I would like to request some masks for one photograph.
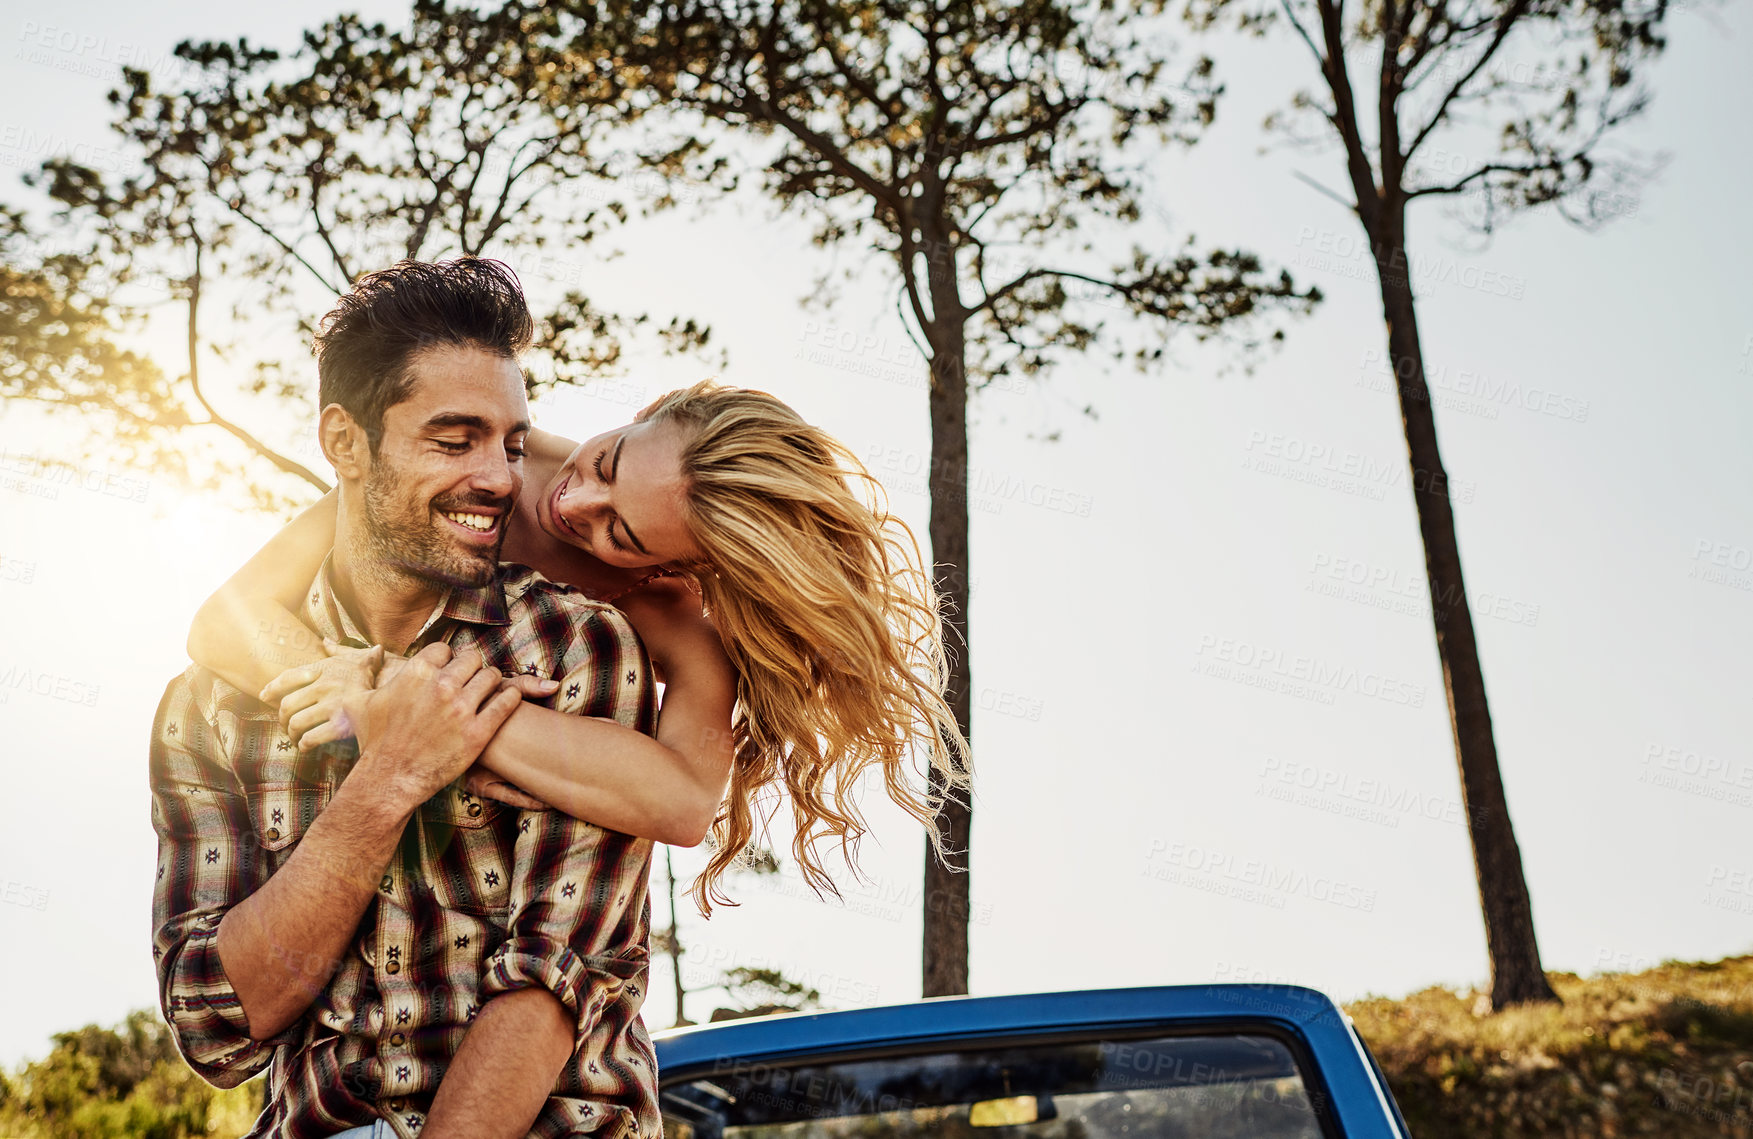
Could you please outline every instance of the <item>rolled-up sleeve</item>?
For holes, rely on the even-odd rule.
[[[576,1018],[580,1039],[592,1032],[605,1009],[619,1001],[626,986],[643,987],[648,963],[648,886],[652,841],[609,830],[553,810],[522,812],[510,889],[512,907],[507,937],[485,961],[482,996],[535,986],[550,990]],[[655,685],[648,657],[627,619],[617,611],[586,602],[591,607],[578,613],[572,645],[564,661],[558,707],[567,713],[612,719],[637,731],[654,732],[656,719]]]
[[[548,988],[577,1020],[580,1037],[589,1032],[604,1007],[619,997],[622,985],[641,982],[648,964],[646,903],[651,843],[549,811],[524,811],[511,887],[512,905],[508,935],[484,963],[483,997],[526,987]]]
[[[219,960],[217,930],[226,912],[261,884],[253,879],[262,871],[242,790],[234,775],[214,758],[223,751],[212,725],[203,717],[186,674],[171,683],[158,709],[151,747],[151,790],[158,851],[153,911],[153,947],[162,1011],[187,1062],[208,1083],[232,1088],[268,1066],[275,1042],[251,1040],[243,1008]]]

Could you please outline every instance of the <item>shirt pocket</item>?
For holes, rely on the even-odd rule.
[[[277,782],[260,784],[246,789],[250,819],[257,844],[264,850],[276,853],[286,853],[304,834],[333,796],[334,783],[325,781],[320,783],[298,782]]]
[[[499,919],[502,925],[511,905],[510,884],[515,842],[501,832],[510,822],[511,808],[494,800],[473,797],[453,784],[427,802],[421,813],[426,846],[422,861],[431,877],[431,888],[440,907],[469,915]]]

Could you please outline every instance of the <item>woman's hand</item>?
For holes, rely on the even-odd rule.
[[[259,696],[265,702],[279,705],[279,719],[301,752],[356,736],[360,706],[374,688],[389,684],[407,665],[407,658],[385,654],[383,647],[353,648],[324,639],[325,660],[287,670],[268,685]],[[521,674],[503,679],[500,686],[516,689],[525,698],[545,698],[557,691],[558,681]]]
[[[355,736],[354,719],[346,710],[349,700],[357,707],[382,678],[385,683],[407,662],[395,657],[395,665],[388,665],[383,647],[348,648],[325,639],[324,646],[328,655],[322,661],[286,670],[261,691],[260,700],[278,706],[280,722],[301,752]]]
[[[531,795],[477,763],[464,774],[464,790],[476,797],[496,800],[520,809],[552,809],[549,804]]]

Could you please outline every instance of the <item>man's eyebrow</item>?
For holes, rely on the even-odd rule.
[[[618,472],[621,449],[627,436],[623,433],[617,440],[611,456],[609,469],[603,473],[605,483],[613,483]],[[616,515],[629,542],[642,554],[650,556],[649,552],[635,535],[623,516]]]
[[[425,429],[440,429],[456,427],[465,427],[486,433],[492,431],[492,426],[486,418],[476,414],[460,412],[438,413],[430,418],[423,425]],[[528,432],[532,425],[526,420],[521,420],[511,428],[509,433],[514,435]]]

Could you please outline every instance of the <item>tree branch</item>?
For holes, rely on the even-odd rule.
[[[836,69],[845,81],[871,105],[881,112],[887,126],[897,125],[897,117],[891,100],[883,98],[867,79],[855,73],[841,53],[836,49],[833,34],[823,34],[817,38]]]
[[[1367,230],[1374,234],[1380,223],[1380,196],[1357,123],[1355,102],[1344,57],[1342,0],[1316,0],[1321,18],[1325,51],[1321,68],[1334,100],[1333,120],[1346,150],[1348,172],[1353,183],[1357,211]]]
[[[1514,25],[1527,10],[1530,0],[1515,0],[1499,19],[1497,28],[1490,43],[1468,71],[1447,91],[1428,121],[1417,133],[1405,150],[1404,157],[1409,160],[1433,130],[1443,121],[1449,107],[1464,88],[1492,58],[1503,43]]]
[[[312,194],[311,201],[311,210],[312,220],[319,237],[329,252],[333,261],[350,285],[356,278],[345,258],[337,246],[321,214],[320,203],[320,194],[323,181],[320,175],[313,175],[311,183]],[[339,293],[345,290],[335,290]]]
[[[1399,46],[1395,31],[1401,17],[1400,0],[1380,0],[1383,6],[1380,16],[1383,26],[1383,39],[1378,80],[1378,162],[1381,173],[1381,190],[1387,207],[1391,209],[1400,192],[1405,158],[1401,151],[1398,123],[1397,101],[1400,95],[1398,64]],[[1409,8],[1413,0],[1403,0]]]
[[[299,477],[325,493],[331,488],[327,483],[303,465],[274,451],[243,428],[221,415],[206,398],[200,386],[198,366],[198,311],[201,293],[203,240],[195,233],[192,238],[195,254],[193,272],[188,282],[188,319],[187,324],[188,376],[193,393],[209,417],[208,423],[228,432],[256,453],[284,472]]]
[[[226,200],[227,208],[247,222],[272,241],[297,262],[307,270],[326,288],[338,295],[345,292],[347,288],[337,286],[292,246],[265,225],[242,208],[242,198]]]
[[[914,266],[919,253],[919,246],[912,236],[913,226],[905,214],[896,216],[896,230],[901,243],[898,259],[904,287],[922,332],[928,330],[934,322],[934,318],[928,318],[920,293]],[[927,256],[927,272],[931,272],[929,254]]]
[[[1320,68],[1326,71],[1324,56],[1311,35],[1296,16],[1289,0],[1279,0],[1281,8],[1286,18],[1306,45]]]
[[[1351,201],[1300,171],[1293,171],[1293,176],[1324,195],[1334,200],[1343,206],[1354,215],[1358,213],[1358,208],[1355,202]]]
[[[828,138],[808,127],[771,101],[757,96],[749,100],[757,106],[765,119],[783,128],[806,146],[831,168],[888,208],[900,214],[899,205],[904,201],[893,186],[883,182],[846,157]]]
[[[1478,179],[1494,173],[1505,173],[1523,177],[1542,172],[1562,169],[1567,160],[1552,159],[1542,163],[1520,166],[1505,164],[1486,164],[1479,167],[1458,181],[1445,185],[1424,187],[1407,192],[1405,196],[1408,201],[1420,197],[1450,195],[1462,192]]]

